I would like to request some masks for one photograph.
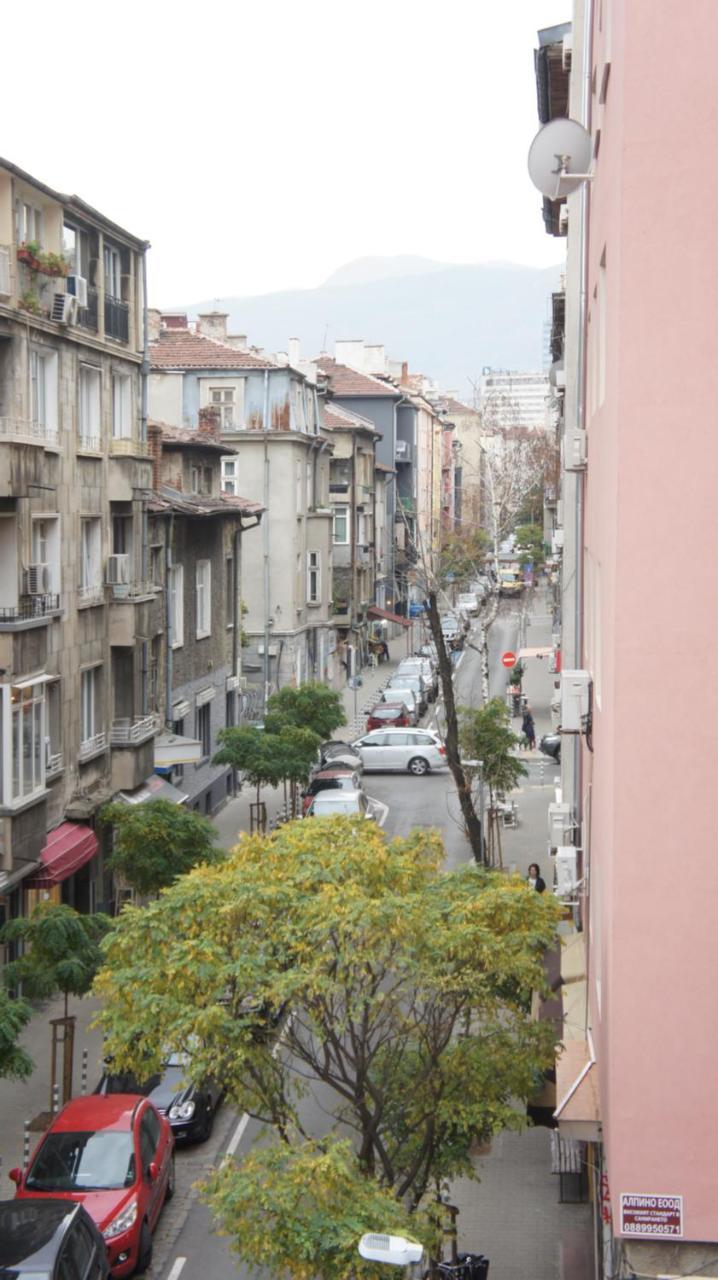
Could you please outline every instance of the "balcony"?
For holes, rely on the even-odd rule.
[[[78,588],[78,606],[83,607],[101,604],[104,603],[104,587],[101,582],[83,585]]]
[[[26,419],[6,417],[0,417],[0,443],[6,443],[38,446],[44,448],[55,449],[59,447],[57,429],[42,423]]]
[[[127,343],[129,339],[129,307],[127,303],[106,293],[104,306],[105,316],[105,336]]]
[[[110,733],[110,742],[113,747],[130,747],[139,745],[155,735],[159,727],[159,716],[154,713],[143,717],[129,718],[118,718],[113,720]]]
[[[149,457],[150,453],[148,444],[136,438],[123,438],[111,438],[110,443],[110,452],[111,456],[122,457]]]
[[[96,288],[88,285],[87,290],[87,306],[78,308],[77,317],[77,325],[91,331],[96,332],[98,328],[98,292]]]
[[[42,625],[61,614],[60,596],[56,594],[22,595],[18,602],[11,606],[0,606],[0,631],[31,629],[32,627]]]
[[[80,742],[79,758],[81,762],[87,760],[103,752],[107,749],[107,736],[105,731],[100,731],[89,738]]]
[[[98,434],[92,434],[82,431],[78,435],[78,442],[77,446],[78,452],[101,453],[101,436]]]
[[[62,752],[52,753],[48,752],[46,760],[46,779],[49,780],[62,772],[64,767],[64,758]]]

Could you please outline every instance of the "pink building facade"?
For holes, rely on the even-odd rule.
[[[718,328],[714,317],[718,286],[718,171],[710,159],[718,125],[718,4],[704,0],[683,5],[637,0],[577,0],[569,42],[554,28],[563,56],[540,63],[539,98],[542,121],[567,113],[559,109],[561,71],[570,90],[568,114],[588,126],[594,141],[593,181],[568,198],[564,443],[577,426],[586,429],[587,462],[564,473],[563,667],[589,673],[591,714],[564,744],[562,773],[563,845],[577,849],[577,874],[571,899],[576,929],[565,950],[584,953],[582,1027],[565,1028],[566,1051],[557,1066],[558,1133],[584,1142],[596,1212],[597,1270],[606,1275],[718,1277],[718,1197],[712,1163],[718,1144],[717,1058],[718,878],[715,867],[715,729],[718,706],[712,659],[718,620],[713,561],[718,539]],[[553,235],[567,222],[544,204],[544,218]]]

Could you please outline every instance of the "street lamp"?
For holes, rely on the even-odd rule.
[[[368,1233],[361,1237],[358,1248],[361,1258],[391,1265],[404,1267],[421,1261],[423,1256],[423,1248],[421,1244],[402,1237],[378,1233]]]
[[[480,831],[480,854],[482,865],[485,861],[484,809],[484,792],[483,761],[479,760],[461,760],[462,767],[471,768],[476,768],[479,773],[479,809]]]

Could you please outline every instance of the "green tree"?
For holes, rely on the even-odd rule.
[[[496,800],[514,789],[527,773],[525,766],[514,754],[520,740],[511,728],[509,710],[502,699],[496,697],[479,709],[460,708],[459,717],[459,733],[462,748],[467,757],[482,761],[482,780],[488,785],[490,802],[489,847],[490,860],[496,852],[501,862],[501,846],[500,825],[496,808]]]
[[[23,993],[31,999],[49,999],[59,992],[64,995],[64,1013],[67,1018],[69,995],[81,996],[89,991],[102,958],[100,943],[110,924],[109,918],[99,913],[92,915],[82,914],[64,904],[40,903],[28,917],[17,918],[7,922],[0,931],[0,942],[24,943],[24,954],[6,964],[2,975],[7,987],[14,988],[22,985]]]
[[[310,730],[317,734],[321,742],[330,738],[334,731],[346,723],[346,718],[339,693],[320,683],[307,683],[297,687],[286,686],[271,695],[266,706],[270,715],[279,717],[279,722]]]
[[[296,784],[306,780],[315,761],[321,740],[319,734],[310,728],[295,726],[275,710],[269,713],[264,730],[251,727],[231,727],[218,731],[219,750],[213,756],[213,764],[229,764],[244,775],[249,783],[256,788],[256,800],[259,805],[262,787],[291,783],[293,810],[296,803]]]
[[[116,802],[105,807],[100,815],[102,823],[114,827],[114,845],[109,867],[142,896],[157,893],[199,863],[207,863],[224,855],[216,844],[216,833],[210,822],[200,815],[167,800],[156,799],[137,806]]]
[[[0,1078],[26,1079],[32,1072],[34,1068],[33,1060],[18,1042],[20,1034],[30,1019],[32,1010],[27,1001],[20,999],[13,999],[5,989],[0,988]]]
[[[553,1062],[554,1030],[528,1013],[532,989],[546,990],[542,956],[555,937],[558,909],[553,897],[529,892],[523,882],[469,864],[444,874],[444,851],[438,834],[421,830],[391,842],[371,823],[334,818],[287,824],[268,838],[244,837],[225,862],[182,878],[146,909],[124,911],[106,944],[106,963],[94,986],[104,1005],[100,1020],[119,1069],[159,1064],[166,1043],[188,1050],[195,1080],[211,1073],[222,1080],[234,1105],[273,1127],[270,1154],[230,1166],[206,1191],[244,1261],[257,1261],[259,1232],[268,1240],[276,1220],[272,1170],[281,1169],[280,1202],[295,1196],[281,1239],[282,1267],[301,1279],[322,1272],[321,1237],[325,1218],[333,1222],[332,1240],[356,1240],[368,1218],[353,1209],[381,1190],[397,1201],[397,1226],[405,1210],[418,1211],[444,1180],[472,1172],[469,1144],[509,1126],[520,1126],[536,1074]],[[320,1215],[307,1178],[297,1199],[297,1170],[349,1132],[366,1200],[346,1194],[323,1198]],[[301,1101],[307,1089],[324,1085],[339,1100],[335,1120],[315,1133]],[[257,1009],[272,1020],[289,1006],[281,1055],[275,1056],[271,1036],[259,1033]]]
[[[486,557],[490,548],[490,540],[487,533],[481,528],[453,532],[446,536],[442,542],[437,569],[437,575],[440,580],[451,581],[459,587],[477,578],[484,568]]]
[[[524,549],[520,556],[520,563],[522,567],[529,563],[533,563],[534,569],[540,568],[545,560],[546,550],[541,527],[533,523],[518,525],[516,532],[517,545]]]

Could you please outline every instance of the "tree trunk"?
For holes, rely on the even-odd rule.
[[[436,591],[429,591],[427,596],[429,624],[433,640],[437,650],[440,677],[444,702],[446,727],[445,740],[447,759],[456,787],[465,827],[475,861],[480,864],[482,860],[482,837],[480,821],[474,806],[470,781],[465,774],[461,762],[458,725],[453,682],[453,667],[447,651],[441,627]]]

